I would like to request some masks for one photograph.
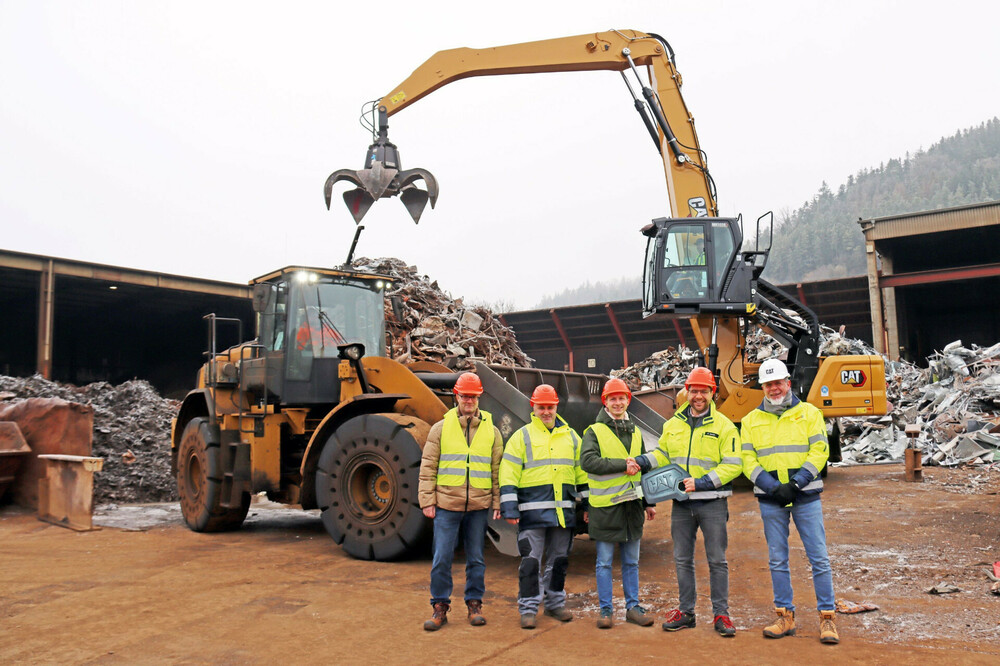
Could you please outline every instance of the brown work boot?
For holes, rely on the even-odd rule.
[[[445,624],[447,623],[447,613],[450,609],[449,603],[440,602],[433,604],[433,614],[431,619],[424,622],[424,630],[429,631],[435,631],[439,629]]]
[[[783,608],[775,608],[778,618],[774,623],[764,628],[763,635],[769,638],[780,638],[787,635],[794,636],[796,631],[794,619],[794,611],[790,611]]]
[[[486,620],[482,613],[482,600],[467,600],[466,602],[468,610],[468,619],[471,626],[481,626],[486,624]]]
[[[828,611],[820,611],[820,639],[821,643],[830,644],[839,644],[839,635],[836,628],[834,620],[835,611],[830,610]]]
[[[573,618],[572,613],[563,606],[552,609],[545,608],[544,614],[554,618],[561,622],[570,622]]]
[[[536,613],[526,613],[520,615],[520,625],[522,629],[536,629]]]
[[[627,610],[626,617],[626,621],[644,627],[651,626],[654,622],[652,615],[647,613],[643,607],[637,605]]]

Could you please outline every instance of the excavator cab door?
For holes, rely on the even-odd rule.
[[[734,313],[748,312],[753,302],[753,268],[745,262],[740,251],[742,237],[737,220],[730,218],[658,218],[642,230],[648,238],[644,272],[644,315],[669,314]]]

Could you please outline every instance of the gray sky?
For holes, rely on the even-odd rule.
[[[996,36],[1000,4],[982,1],[702,2],[397,2],[60,2],[0,0],[0,248],[235,282],[290,264],[329,266],[343,262],[356,227],[336,191],[333,211],[325,209],[321,190],[327,175],[339,168],[361,168],[370,135],[357,123],[362,104],[388,92],[435,51],[458,47],[485,47],[624,28],[661,34],[675,49],[685,97],[719,190],[721,213],[753,219],[767,210],[795,210],[826,181],[834,190],[847,176],[1000,114]],[[423,167],[436,174],[442,191],[437,205],[415,227],[398,199],[378,201],[365,219],[358,256],[398,256],[438,281],[452,295],[480,302],[512,301],[518,308],[534,307],[540,297],[580,283],[640,274],[644,242],[637,230],[652,218],[670,214],[662,167],[617,72],[480,77],[448,85],[391,118],[389,137],[400,149],[404,168]]]

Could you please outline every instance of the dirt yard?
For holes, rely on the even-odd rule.
[[[36,520],[31,512],[11,506],[0,508],[0,663],[364,663],[555,663],[592,664],[660,658],[721,663],[787,664],[791,663],[996,664],[1000,659],[1000,598],[988,593],[987,566],[1000,559],[1000,472],[925,468],[923,484],[904,483],[901,465],[833,469],[824,501],[837,598],[878,605],[879,611],[838,616],[841,645],[821,645],[806,557],[793,534],[793,580],[796,589],[798,636],[767,641],[759,632],[773,614],[765,546],[755,500],[745,488],[730,500],[731,612],[739,634],[726,640],[712,632],[705,560],[699,545],[698,628],[676,633],[624,624],[622,607],[612,631],[597,630],[593,545],[585,536],[576,539],[567,586],[576,619],[565,626],[543,616],[536,631],[520,630],[516,610],[517,562],[489,550],[487,557],[486,627],[470,627],[460,612],[438,633],[423,632],[422,623],[429,615],[427,557],[392,564],[352,560],[330,541],[315,514],[255,505],[244,529],[230,534],[198,535],[182,526],[176,505],[124,506],[100,513],[101,530],[80,534]],[[663,507],[644,538],[640,573],[643,601],[659,618],[676,604],[676,586],[669,540],[669,507]],[[924,590],[945,581],[962,591],[934,596]],[[456,566],[457,601],[461,604],[462,567]]]

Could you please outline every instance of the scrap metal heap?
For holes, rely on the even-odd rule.
[[[351,263],[354,269],[387,276],[393,278],[393,288],[389,291],[385,310],[390,345],[389,356],[398,362],[435,361],[457,370],[472,369],[471,357],[493,364],[517,367],[532,367],[532,360],[519,347],[513,329],[505,325],[487,307],[466,305],[462,298],[454,299],[427,276],[418,274],[417,268],[395,258],[358,258]],[[392,300],[402,304],[402,312],[393,312]]]
[[[180,403],[163,397],[145,380],[131,380],[115,386],[105,382],[98,382],[79,387],[48,380],[39,375],[21,378],[0,375],[0,401],[17,401],[35,398],[55,398],[90,406],[93,410],[94,423],[92,455],[104,459],[103,470],[94,477],[94,504],[167,502],[177,500],[176,486],[170,467],[170,421],[175,416]]]

